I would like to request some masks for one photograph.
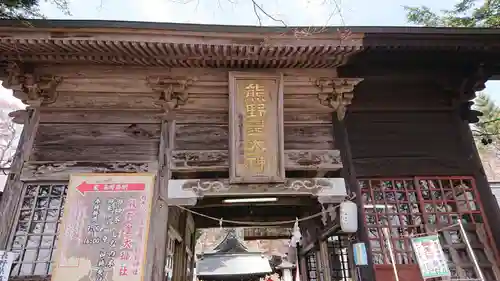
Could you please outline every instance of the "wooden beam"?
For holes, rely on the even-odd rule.
[[[171,142],[169,133],[171,126],[167,121],[163,121],[161,125],[161,131],[158,161],[159,166],[153,201],[151,217],[151,228],[149,234],[147,257],[147,265],[145,274],[146,280],[161,281],[165,278],[164,268],[165,266],[168,229],[168,205],[161,198],[168,198],[168,181],[171,176],[169,161]]]
[[[46,124],[82,124],[86,123],[97,124],[159,124],[164,116],[164,111],[157,109],[150,110],[144,109],[140,109],[141,114],[138,117],[137,110],[132,109],[128,110],[122,107],[120,110],[111,110],[95,109],[82,107],[80,108],[66,109],[52,108],[43,108],[40,114],[40,122]],[[229,118],[227,111],[219,111],[211,112],[206,110],[206,108],[200,108],[193,110],[188,110],[184,109],[175,112],[174,118],[177,125],[186,124],[216,124],[221,125],[228,124]],[[331,124],[331,120],[330,116],[331,110],[327,109],[322,111],[318,110],[308,110],[308,106],[303,105],[304,109],[298,107],[284,108],[284,125],[303,124]],[[313,106],[317,99],[314,92],[316,89],[309,81],[306,88],[304,82],[300,82],[301,89],[295,93],[285,97],[291,101],[304,103],[304,101]],[[17,120],[22,120],[25,110],[20,110],[15,113]],[[81,79],[86,81],[82,87],[89,84],[91,80],[93,85],[96,78],[91,77]],[[288,83],[288,86],[285,80],[285,90],[290,90],[297,86],[297,84]],[[74,95],[84,98],[87,93],[73,92]],[[224,85],[217,86],[216,92],[220,92],[221,87],[227,87],[227,83],[222,82]],[[218,102],[218,95],[216,98],[212,97],[211,102]],[[138,96],[128,97],[128,100],[133,100]],[[102,72],[113,71],[108,69],[102,69]],[[220,93],[221,98],[228,96]],[[130,75],[131,79],[138,76]],[[123,72],[117,75],[126,75]],[[293,98],[300,97],[299,101]],[[117,89],[110,89],[111,92]],[[301,94],[307,91],[310,93]],[[108,80],[112,78],[104,78]],[[199,98],[203,98],[202,94]]]
[[[369,241],[368,233],[363,215],[364,211],[363,207],[364,203],[362,197],[361,190],[356,175],[352,159],[352,155],[347,132],[344,120],[339,120],[336,114],[333,114],[332,118],[333,124],[334,134],[341,152],[342,163],[345,163],[341,173],[346,182],[348,192],[353,192],[356,196],[355,201],[358,206],[358,230],[356,234],[358,241],[366,244],[368,255],[368,262],[369,266],[363,267],[360,268],[360,274],[362,279],[373,280],[374,276],[373,264],[370,240]]]
[[[277,196],[311,196],[321,198],[328,198],[333,201],[331,203],[339,203],[344,200],[347,195],[345,186],[345,182],[343,178],[288,178],[285,183],[265,184],[230,184],[228,179],[201,179],[169,180],[169,196],[166,200],[173,205],[195,206],[199,199],[206,197],[242,197],[240,196],[250,197],[255,196],[260,197],[264,196],[268,197]]]
[[[109,162],[81,161],[29,161],[23,166],[21,177],[22,181],[53,180],[67,181],[72,173],[126,172],[142,172],[155,169],[158,162],[133,161]],[[228,171],[229,167],[228,150],[176,150],[171,152],[172,157],[169,165],[172,172],[182,173],[187,172],[222,171]],[[285,150],[285,163],[287,171],[315,171],[322,172],[335,171],[342,168],[342,164],[340,158],[340,152],[337,150]]]
[[[23,167],[25,161],[29,159],[33,146],[35,136],[39,122],[39,109],[30,109],[30,117],[24,125],[23,131],[21,135],[14,160],[1,198],[0,207],[0,212],[1,216],[0,223],[0,250],[6,250],[8,246],[9,240],[13,227],[15,227],[15,220],[21,198],[23,194],[23,184],[20,178]]]
[[[173,159],[171,168],[173,172],[181,172],[186,171],[190,172],[207,171],[223,171],[229,169],[229,163],[228,150],[175,150],[172,155]],[[288,171],[300,170],[329,171],[334,171],[342,168],[342,164],[340,160],[340,152],[337,150],[285,150],[284,156],[285,168]]]
[[[21,175],[21,181],[68,181],[71,174],[78,173],[129,173],[153,171],[159,171],[158,162],[89,162],[69,161],[65,162],[61,161],[55,162],[41,162],[29,161],[24,164]]]
[[[276,202],[255,202],[251,205],[257,207],[268,207],[291,206],[310,206],[318,203],[317,199],[309,196],[280,196]],[[244,202],[238,203],[232,203],[228,204],[223,202],[225,198],[215,197],[206,197],[198,201],[196,205],[191,207],[193,209],[216,208],[232,207],[239,206],[244,207],[249,204]]]

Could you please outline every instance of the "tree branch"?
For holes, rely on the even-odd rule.
[[[265,15],[267,17],[276,22],[278,22],[282,24],[283,26],[287,27],[287,24],[282,20],[274,17],[264,10],[262,6],[257,3],[256,2],[255,0],[251,0],[253,7],[254,13],[258,19],[260,27],[262,24],[260,16],[258,12],[259,11]]]

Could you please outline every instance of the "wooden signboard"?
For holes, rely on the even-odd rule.
[[[87,174],[71,175],[64,211],[61,231],[59,237],[55,267],[52,277],[52,281],[143,281],[144,267],[146,256],[146,249],[153,192],[154,188],[154,174],[138,173],[136,174]]]
[[[263,240],[284,239],[290,239],[292,235],[292,228],[286,227],[255,227],[251,228],[244,228],[244,236],[245,240]]]
[[[283,80],[282,75],[275,75],[252,73],[230,72],[229,82],[230,90],[230,151],[231,155],[230,162],[230,183],[260,183],[283,182],[285,178],[283,139]]]

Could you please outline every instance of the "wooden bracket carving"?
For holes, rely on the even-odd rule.
[[[26,162],[22,169],[21,179],[30,181],[35,180],[68,180],[71,174],[78,173],[134,173],[151,172],[158,168],[154,162],[135,163],[127,162],[102,162],[98,163],[88,162],[68,161],[70,162],[50,162],[46,163]]]
[[[320,91],[317,96],[319,100],[322,105],[327,106],[335,110],[339,119],[342,120],[345,116],[346,111],[346,107],[351,103],[354,96],[354,87],[358,84],[364,79],[360,78],[334,78],[332,79],[318,79],[314,81],[314,84]]]
[[[9,117],[12,118],[12,122],[16,124],[26,124],[29,118],[29,114],[30,115],[27,109],[23,109],[19,110],[13,111],[8,114]]]
[[[466,101],[473,100],[476,96],[476,92],[482,91],[486,88],[485,84],[491,76],[491,70],[490,70],[482,64],[475,68],[462,73],[462,75],[458,75],[441,79],[440,81],[436,81],[438,87],[439,87],[444,91],[448,92],[453,99],[452,106],[456,106],[461,103]]]
[[[10,63],[7,68],[8,78],[3,84],[4,87],[13,89],[14,95],[15,97],[20,99],[24,104],[35,107],[38,107],[42,105],[54,103],[57,98],[57,93],[56,89],[62,81],[62,78],[57,76],[43,75],[38,75],[34,73],[34,69],[32,65],[22,65],[15,63]]]
[[[485,68],[483,64],[481,64],[464,79],[461,81],[460,90],[460,98],[462,101],[473,100],[476,96],[476,92],[482,91],[486,88],[485,84],[491,75]]]
[[[188,88],[198,79],[195,77],[186,77],[182,79],[175,78],[169,77],[147,77],[147,82],[148,86],[152,88],[153,91],[159,93],[159,100],[155,103],[163,109],[165,113],[168,113],[175,109],[179,108],[180,106],[185,105],[189,97],[188,92]]]

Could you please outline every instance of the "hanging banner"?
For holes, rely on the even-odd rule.
[[[82,281],[143,281],[149,223],[154,185],[154,174],[140,173],[128,174],[87,174],[71,175],[62,223],[62,229],[60,234],[55,267],[52,276],[52,281],[67,281],[68,279]]]
[[[0,281],[7,281],[9,278],[10,273],[13,262],[15,259],[17,255],[17,253],[4,251],[0,251]]]
[[[433,278],[440,277],[447,277],[451,276],[446,257],[444,253],[440,244],[438,235],[430,235],[432,236],[416,237],[411,239],[411,241],[415,256],[421,272],[423,279]]]

